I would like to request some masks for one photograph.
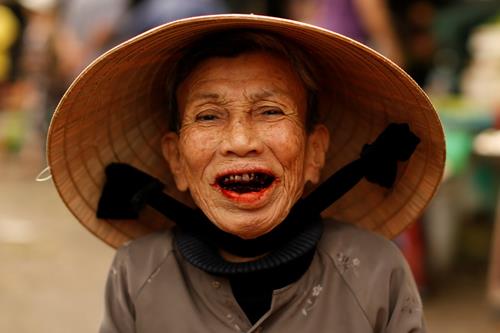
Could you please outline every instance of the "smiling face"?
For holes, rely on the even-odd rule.
[[[178,87],[177,96],[180,120],[180,134],[172,132],[166,134],[163,140],[163,152],[169,164],[179,190],[189,190],[194,201],[210,220],[221,229],[244,239],[251,239],[267,233],[284,220],[294,203],[301,197],[305,183],[318,181],[328,143],[328,130],[319,124],[308,134],[305,128],[307,97],[303,83],[288,62],[277,56],[263,52],[252,52],[229,58],[218,57],[210,58],[200,63]]]

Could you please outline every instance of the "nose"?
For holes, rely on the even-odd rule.
[[[239,118],[240,119],[235,119],[229,122],[224,134],[224,139],[221,145],[221,153],[224,155],[235,155],[241,157],[258,155],[262,152],[263,144],[257,131],[250,121]]]

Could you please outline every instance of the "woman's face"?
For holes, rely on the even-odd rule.
[[[163,138],[163,150],[179,190],[189,191],[196,204],[214,224],[226,232],[237,235],[244,239],[251,239],[267,233],[283,221],[294,204],[302,194],[306,181],[317,182],[328,143],[328,131],[323,125],[316,126],[312,133],[306,133],[305,127],[307,95],[304,86],[287,61],[266,52],[252,52],[229,58],[215,57],[204,61],[198,65],[178,88],[177,95],[181,122],[179,134],[170,132]]]

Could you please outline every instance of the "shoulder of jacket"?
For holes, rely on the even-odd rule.
[[[391,307],[390,301],[399,296],[396,285],[411,281],[412,277],[407,264],[401,252],[394,243],[382,236],[349,224],[330,221],[325,221],[325,227],[323,235],[318,246],[318,250],[335,268],[352,297],[354,297],[368,320],[374,328],[381,312],[386,314]]]
[[[174,250],[173,241],[173,233],[171,229],[166,230],[154,232],[130,241],[126,243],[119,248],[119,252],[123,250],[127,253],[131,260],[136,260],[143,261],[145,255],[151,256],[155,259],[160,260]]]
[[[359,260],[364,259],[364,265],[371,269],[374,266],[381,265],[379,260],[383,260],[387,264],[399,265],[402,261],[401,252],[393,242],[376,233],[369,231],[348,223],[344,223],[331,220],[324,220],[324,231],[319,244],[320,249],[334,260],[338,267],[340,263],[339,258],[348,256]]]
[[[154,232],[145,236],[132,240],[122,245],[117,251],[115,256],[114,267],[120,270],[126,277],[130,292],[132,296],[136,295],[145,283],[174,252],[174,239],[172,230],[166,230],[164,231]]]

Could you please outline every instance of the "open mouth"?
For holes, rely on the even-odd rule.
[[[241,194],[252,192],[259,192],[271,186],[274,181],[276,177],[270,174],[262,172],[252,172],[248,173],[242,173],[228,174],[220,176],[216,179],[216,183],[224,190],[233,192]]]

